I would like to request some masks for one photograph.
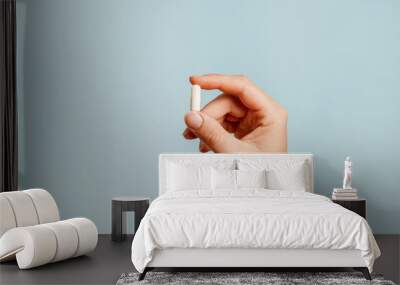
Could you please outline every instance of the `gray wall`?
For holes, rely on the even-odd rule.
[[[18,64],[20,123],[20,174],[22,188],[43,187],[51,191],[58,202],[63,217],[85,216],[94,220],[102,233],[110,232],[110,200],[115,195],[142,195],[154,198],[157,194],[157,154],[164,152],[197,152],[197,144],[182,139],[183,117],[189,106],[189,92],[188,75],[214,72],[247,74],[289,110],[289,147],[291,152],[313,152],[316,156],[316,192],[329,196],[333,187],[341,185],[343,162],[346,155],[352,156],[354,163],[354,184],[368,200],[368,220],[376,233],[400,233],[400,116],[399,112],[400,98],[400,1],[233,1],[91,0],[18,0]],[[209,99],[217,93],[209,92]]]

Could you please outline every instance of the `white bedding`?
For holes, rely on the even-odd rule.
[[[196,190],[190,191],[169,192],[162,195],[153,202],[142,221],[134,238],[132,246],[132,261],[136,269],[141,273],[151,260],[155,249],[176,248],[254,248],[325,249],[359,249],[367,267],[372,271],[374,260],[381,254],[367,222],[360,216],[332,202],[328,198],[318,195],[305,192],[256,189],[241,189],[240,191],[218,190],[217,192]]]

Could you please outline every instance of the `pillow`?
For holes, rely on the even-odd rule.
[[[171,191],[180,191],[198,189],[211,189],[211,167],[205,166],[184,165],[172,163],[169,163],[168,167],[167,180],[167,189]]]
[[[236,170],[226,169],[220,169],[212,168],[212,175],[213,189],[217,190],[220,189],[228,189],[235,190],[236,188]]]
[[[236,170],[237,180],[237,188],[267,188],[267,181],[266,170],[264,169],[262,170]]]
[[[306,191],[307,187],[306,168],[304,163],[302,163],[290,168],[279,169],[275,169],[267,170],[268,189],[277,190]]]

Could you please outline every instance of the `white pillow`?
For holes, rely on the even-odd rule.
[[[236,170],[237,180],[237,188],[267,188],[267,179],[266,170],[264,169],[262,170]]]
[[[267,170],[266,174],[267,172],[268,189],[277,190],[305,191],[306,191],[307,187],[306,171],[306,167],[304,163],[303,163],[295,166],[296,167],[281,169],[275,169]]]
[[[223,189],[228,189],[235,190],[236,188],[236,170],[226,169],[217,169],[213,168],[212,171],[212,176],[213,188],[214,190]]]
[[[184,165],[172,163],[169,163],[168,167],[167,188],[170,191],[180,191],[198,189],[211,189],[212,185],[211,181],[211,167],[205,166]]]

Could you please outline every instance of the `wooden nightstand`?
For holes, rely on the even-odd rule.
[[[340,205],[345,208],[354,212],[366,219],[366,199],[358,198],[360,199],[352,200],[342,200],[332,199],[333,202]]]

